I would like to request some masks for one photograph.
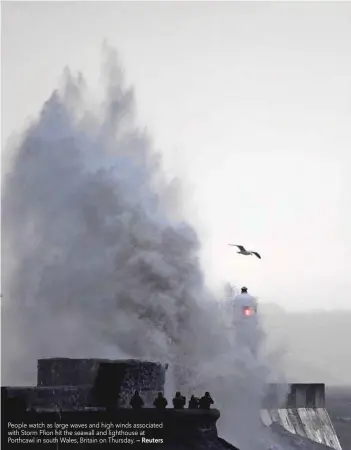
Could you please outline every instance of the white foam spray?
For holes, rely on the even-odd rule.
[[[174,379],[174,386],[186,393],[210,390],[222,415],[219,425],[220,434],[247,449],[256,450],[263,435],[258,414],[260,400],[269,368],[235,343],[226,312],[206,288],[198,259],[199,243],[196,233],[188,224],[180,220],[173,190],[174,184],[168,185],[162,174],[160,156],[154,153],[148,137],[134,126],[133,117],[134,100],[132,90],[124,88],[122,76],[114,52],[106,46],[104,53],[105,96],[98,106],[93,102],[82,75],[75,77],[66,70],[62,84],[45,104],[38,119],[23,135],[20,143],[8,155],[2,193],[2,237],[3,347],[2,384],[31,384],[35,381],[36,359],[47,357],[138,357],[162,360],[171,363]]]

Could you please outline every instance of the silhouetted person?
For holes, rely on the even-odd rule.
[[[153,403],[156,409],[164,409],[167,407],[168,403],[168,402],[161,392],[159,392]]]
[[[209,393],[210,392],[206,392],[204,396],[199,400],[199,408],[202,409],[210,409],[210,407],[214,402]]]
[[[144,402],[142,398],[140,396],[138,391],[135,391],[134,395],[133,396],[130,401],[130,406],[134,409],[140,409],[144,406]]]
[[[185,397],[181,395],[180,391],[176,392],[175,396],[172,401],[175,409],[183,409],[185,405],[186,401]]]
[[[199,399],[193,395],[192,395],[189,401],[188,408],[191,409],[198,409],[199,405]]]

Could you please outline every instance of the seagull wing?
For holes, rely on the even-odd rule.
[[[255,255],[260,259],[261,259],[261,255],[260,257],[259,253],[255,252],[250,252]]]
[[[231,244],[229,244],[227,245],[234,246],[238,247],[240,251],[246,251],[244,247],[241,245]]]

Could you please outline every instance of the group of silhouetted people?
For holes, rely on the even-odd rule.
[[[204,396],[200,398],[196,397],[192,395],[189,401],[188,406],[189,409],[209,409],[214,402],[209,392],[206,392]],[[175,409],[184,409],[186,402],[186,398],[178,391],[175,396],[172,400],[174,410]],[[135,392],[130,401],[130,406],[134,409],[141,409],[144,405],[144,401],[140,396],[139,391],[135,391]],[[166,409],[168,402],[164,396],[162,392],[159,392],[153,403],[156,409]]]
[[[189,409],[210,409],[211,406],[214,402],[209,392],[205,392],[205,394],[203,397],[199,398],[192,395],[189,401]]]

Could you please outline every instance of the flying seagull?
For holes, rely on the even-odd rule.
[[[249,251],[247,250],[241,245],[231,244],[227,244],[230,246],[234,246],[238,247],[240,251],[238,252],[237,253],[245,255],[254,255],[261,259],[261,257],[258,252],[253,251]]]

